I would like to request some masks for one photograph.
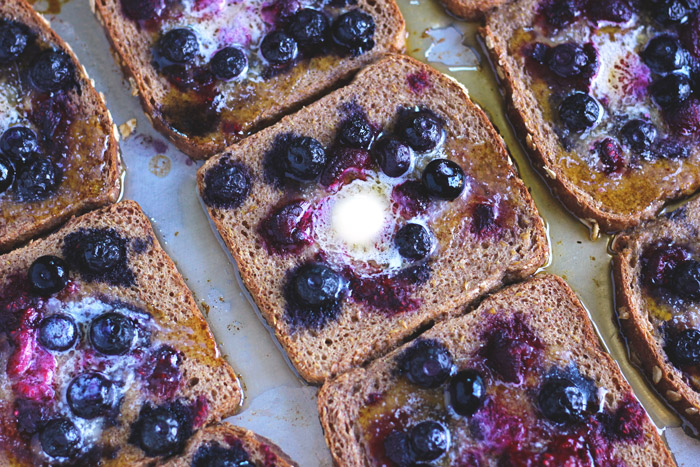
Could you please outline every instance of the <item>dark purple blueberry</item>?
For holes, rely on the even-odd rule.
[[[431,235],[425,227],[419,224],[413,223],[408,223],[402,227],[396,234],[394,242],[400,255],[405,258],[412,260],[421,260],[428,256],[432,248],[432,242]]]
[[[580,377],[576,378],[571,378],[564,375],[557,375],[546,379],[540,389],[537,397],[540,410],[546,418],[557,423],[578,423],[583,421],[597,409],[597,398],[587,381]]]
[[[239,207],[248,197],[251,191],[252,181],[249,171],[242,163],[225,158],[206,172],[204,180],[205,187],[203,193],[203,199],[207,205],[213,207],[234,209]]]
[[[39,435],[39,439],[42,449],[49,457],[60,458],[72,457],[79,451],[82,441],[81,433],[74,423],[66,418],[59,418],[50,421],[44,426]]]
[[[325,41],[329,27],[329,19],[320,11],[308,8],[304,8],[295,13],[291,19],[287,27],[288,34],[297,41],[300,46],[304,47],[317,46],[321,44]]]
[[[691,253],[685,247],[678,245],[670,244],[666,241],[662,240],[646,248],[642,255],[642,278],[646,285],[654,288],[663,287],[669,287],[673,273],[679,265],[691,259]]]
[[[410,432],[411,445],[418,459],[424,461],[431,461],[436,459],[446,452],[449,447],[450,441],[449,431],[440,423],[433,421],[423,421],[412,428]]]
[[[89,334],[92,345],[95,349],[104,354],[109,355],[122,355],[128,352],[134,344],[137,335],[137,331],[134,322],[130,319],[122,314],[117,312],[108,312],[96,318],[91,322]]]
[[[211,60],[210,65],[212,73],[217,79],[225,81],[233,79],[239,76],[245,71],[248,66],[248,61],[246,55],[240,48],[234,47],[225,47],[217,52]]]
[[[671,25],[686,22],[690,13],[692,12],[692,9],[686,0],[652,0],[650,1],[652,17],[662,25]]]
[[[46,422],[52,409],[49,405],[42,401],[20,398],[16,398],[14,402],[14,407],[13,414],[16,418],[18,431],[22,434],[31,436],[39,431]]]
[[[691,79],[686,74],[680,73],[672,73],[658,79],[651,85],[650,90],[653,98],[658,105],[665,109],[678,105],[685,101],[690,95],[692,91]]]
[[[309,204],[302,200],[298,200],[285,205],[275,211],[262,222],[259,231],[265,240],[267,247],[276,253],[293,252],[300,250],[304,246],[312,242],[311,232],[313,213],[309,208]]]
[[[579,2],[576,0],[547,0],[541,4],[540,11],[548,25],[556,29],[562,28],[572,23],[580,14]]]
[[[139,447],[150,457],[162,456],[167,457],[182,452],[185,442],[191,437],[193,429],[193,422],[191,409],[180,402],[176,401],[165,405],[157,406],[146,405],[142,408],[136,421],[132,426],[129,442]]]
[[[423,388],[436,388],[445,382],[449,377],[452,371],[453,365],[453,359],[450,353],[443,345],[436,341],[432,340],[420,340],[407,349],[400,359],[399,364],[399,369],[411,383]]]
[[[339,143],[342,145],[355,148],[367,149],[370,145],[374,137],[374,130],[366,118],[361,115],[354,115],[344,122],[339,133]]]
[[[604,2],[597,2],[588,5],[588,14],[593,21],[606,21],[616,23],[625,23],[631,19],[635,11],[634,3],[627,0],[608,0]]]
[[[603,171],[607,174],[618,173],[625,167],[626,162],[619,144],[613,138],[607,138],[602,141],[596,142],[594,146],[602,165]]]
[[[73,318],[64,314],[54,314],[43,319],[39,324],[38,341],[45,349],[56,351],[65,351],[71,348],[77,340],[79,332],[76,324]]]
[[[31,81],[35,87],[44,92],[54,92],[66,89],[74,84],[74,66],[69,56],[65,53],[61,51],[53,51],[49,50],[42,53],[35,58],[29,69],[29,76]]]
[[[288,64],[294,61],[297,57],[299,52],[297,41],[292,37],[281,31],[275,31],[265,36],[261,43],[260,50],[262,55],[272,66],[279,66]]]
[[[56,168],[52,162],[46,158],[32,158],[17,172],[14,188],[16,194],[19,200],[25,202],[34,202],[44,200],[53,194],[59,183],[59,176]]]
[[[107,415],[115,405],[116,395],[114,384],[100,373],[92,372],[81,374],[72,380],[68,386],[66,392],[67,401],[72,413],[81,418],[90,419]]]
[[[23,165],[31,157],[37,154],[39,150],[39,144],[37,136],[30,128],[18,126],[7,129],[0,138],[0,151],[18,165]]]
[[[8,190],[12,185],[15,179],[15,169],[14,164],[6,157],[0,154],[0,194],[1,194]]]
[[[165,8],[165,0],[121,0],[122,6],[126,16],[134,20],[148,20],[158,17]]]
[[[396,465],[400,467],[410,467],[415,465],[417,458],[412,446],[410,437],[407,433],[400,431],[395,431],[388,434],[383,443],[385,456]]]
[[[690,328],[682,331],[668,340],[671,342],[667,342],[666,350],[670,360],[676,365],[695,365],[700,364],[700,330]]]
[[[217,443],[202,445],[196,452],[191,463],[191,467],[254,467],[255,465],[251,460],[242,443],[239,442],[228,447],[225,447]]]
[[[630,149],[633,153],[640,154],[647,153],[652,147],[656,139],[657,133],[656,127],[650,122],[639,119],[634,119],[627,122],[623,127],[620,134],[622,143]]]
[[[476,412],[482,405],[485,399],[486,393],[486,388],[482,377],[476,370],[464,370],[457,373],[451,380],[449,386],[450,405],[455,412],[464,416],[470,416]]]
[[[373,48],[375,44],[374,40],[375,24],[373,17],[359,9],[354,9],[337,17],[332,24],[331,31],[332,37],[335,43],[344,49],[355,55],[359,55]]]
[[[67,285],[68,279],[68,267],[64,260],[56,256],[46,255],[35,260],[30,267],[28,273],[28,278],[33,292],[42,295],[50,295],[61,291]]]
[[[456,163],[447,159],[433,159],[425,168],[422,175],[422,182],[429,194],[437,198],[448,200],[453,200],[460,196],[465,186],[465,174],[461,167]]]
[[[564,78],[569,78],[579,76],[590,66],[591,62],[590,58],[582,46],[574,43],[565,43],[556,46],[549,52],[547,62],[548,67],[557,75]]]
[[[124,245],[117,236],[105,233],[86,240],[80,246],[79,256],[81,269],[93,274],[102,274],[106,273],[122,262],[126,257],[127,253]]]
[[[340,300],[345,286],[345,282],[340,274],[331,268],[323,264],[312,263],[304,265],[297,270],[292,278],[292,288],[297,304],[317,309],[334,304]]]
[[[645,49],[641,55],[647,66],[653,71],[657,73],[666,73],[683,68],[689,63],[689,56],[687,51],[683,49],[678,39],[669,35],[663,34],[657,36],[650,40]]]
[[[429,110],[421,110],[416,112],[408,111],[402,112],[397,123],[397,136],[415,150],[423,152],[432,150],[439,144],[443,136],[443,122],[439,117]]]
[[[158,42],[157,46],[159,55],[172,63],[183,64],[193,62],[199,52],[199,44],[198,39],[194,31],[188,28],[178,28],[169,31],[162,36]]]
[[[316,179],[324,169],[328,162],[326,152],[321,143],[315,139],[310,137],[297,137],[290,140],[284,151],[282,163],[284,168],[284,175],[288,178],[301,181],[311,181]]]
[[[17,60],[25,50],[31,39],[29,34],[25,27],[15,22],[4,22],[0,24],[0,64],[6,64]]]
[[[564,99],[559,108],[559,114],[562,122],[567,129],[574,132],[582,132],[595,126],[601,117],[602,109],[598,101],[586,93],[577,92]]]
[[[700,299],[700,262],[693,260],[688,260],[678,265],[671,273],[671,279],[669,283],[670,288],[679,296],[691,300],[696,300]]]
[[[79,271],[83,279],[90,282],[95,281],[107,282],[114,285],[127,286],[133,285],[135,280],[134,275],[129,266],[128,247],[130,243],[112,228],[96,229],[80,229],[69,234],[64,238],[63,255],[73,271]]]
[[[389,136],[381,139],[375,144],[372,150],[378,165],[385,174],[390,177],[398,177],[406,173],[410,167],[414,157],[414,153],[412,148],[397,138]]]

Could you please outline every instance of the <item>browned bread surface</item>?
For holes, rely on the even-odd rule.
[[[501,5],[507,1],[505,0],[440,0],[450,12],[459,17],[469,21],[474,21],[482,19],[485,13],[493,8]]]
[[[542,221],[525,186],[515,173],[502,141],[482,111],[470,100],[464,88],[433,69],[405,56],[391,56],[360,72],[352,83],[236,145],[207,162],[198,173],[199,190],[203,193],[205,175],[221,161],[230,158],[246,165],[251,172],[253,182],[248,199],[237,209],[208,208],[210,216],[239,267],[243,281],[299,373],[309,382],[317,383],[389,351],[421,327],[462,311],[461,307],[506,281],[513,281],[533,273],[547,259],[548,247]],[[422,303],[417,310],[393,315],[374,311],[361,304],[346,301],[339,317],[319,330],[294,330],[285,317],[285,301],[282,290],[287,271],[312,258],[320,251],[314,243],[299,254],[283,256],[270,255],[261,244],[257,229],[261,221],[285,196],[285,192],[264,181],[263,156],[278,135],[290,132],[315,138],[327,147],[331,144],[348,103],[365,111],[370,122],[380,127],[391,125],[399,108],[421,106],[431,109],[446,120],[445,156],[458,162],[474,182],[472,201],[455,201],[454,205],[438,203],[437,207],[446,209],[442,223],[431,226],[439,243],[440,252],[431,263],[432,272],[427,282],[416,291],[415,298]],[[503,197],[513,211],[510,220],[501,235],[479,239],[469,233],[469,203],[477,201],[481,197]],[[408,77],[421,75],[429,85],[418,94],[410,87]],[[323,196],[323,190],[317,190],[310,196]]]
[[[158,130],[170,138],[179,149],[196,159],[205,159],[254,132],[290,113],[338,85],[355,71],[377,60],[387,53],[402,52],[405,47],[405,23],[394,0],[360,0],[354,5],[373,15],[376,25],[375,39],[376,45],[371,50],[356,57],[323,56],[303,60],[288,71],[254,84],[244,84],[240,87],[233,87],[231,92],[241,94],[242,98],[230,107],[227,114],[238,131],[226,133],[222,132],[221,127],[212,133],[202,136],[191,136],[177,130],[169,123],[163,113],[165,106],[171,104],[178,106],[179,102],[169,102],[172,85],[151,64],[153,57],[151,48],[155,40],[152,34],[139,27],[122,13],[120,0],[90,0],[99,19],[116,53],[116,57],[140,98],[146,114]],[[193,118],[202,117],[193,111]]]
[[[133,272],[135,281],[132,286],[120,286],[102,282],[87,282],[73,270],[70,277],[77,290],[75,300],[93,297],[113,303],[123,303],[147,311],[158,325],[162,343],[170,345],[183,355],[179,366],[182,382],[174,397],[190,403],[203,396],[209,404],[201,423],[205,425],[216,422],[239,411],[243,395],[241,385],[234,371],[221,356],[211,332],[183,279],[172,261],[160,246],[148,219],[136,202],[124,201],[73,219],[56,232],[43,239],[32,241],[26,246],[0,257],[0,290],[4,290],[20,276],[25,275],[32,262],[40,256],[49,255],[63,257],[64,237],[81,229],[113,229],[128,241],[128,264]],[[134,463],[153,463],[154,459],[145,459],[143,451],[127,442],[131,427],[138,415],[141,406],[137,404],[137,389],[125,395],[117,425],[106,428],[101,439],[118,448],[115,460],[105,460],[105,465],[128,465]],[[13,428],[17,423],[12,417],[13,392],[7,380],[0,376],[0,418],[4,427]],[[0,361],[5,362],[13,346],[0,336]],[[57,368],[61,368],[62,359],[71,357],[65,353],[57,355]],[[151,395],[145,399],[158,404],[163,401]],[[0,465],[9,453],[0,450]],[[5,375],[4,363],[0,375]]]
[[[632,391],[615,362],[601,348],[589,317],[575,294],[561,278],[551,275],[539,275],[529,281],[511,286],[498,292],[484,300],[477,309],[464,316],[440,323],[420,336],[421,340],[435,340],[444,345],[453,357],[456,367],[479,368],[475,357],[484,344],[482,337],[496,320],[509,321],[518,315],[528,328],[544,342],[546,355],[562,366],[575,364],[582,375],[592,380],[607,391],[603,409],[614,409],[628,397],[632,397]],[[338,465],[368,466],[373,464],[368,457],[368,445],[359,419],[363,408],[371,401],[381,399],[383,394],[399,384],[397,373],[397,360],[410,343],[362,368],[357,368],[325,383],[318,395],[319,414],[332,455]],[[644,433],[638,443],[622,442],[614,444],[614,454],[627,465],[644,466],[671,466],[675,463],[652,422],[644,414],[643,427]],[[453,435],[450,445],[468,447],[493,440],[476,441],[465,430]],[[426,397],[428,392],[413,387],[417,398]],[[455,421],[455,417],[447,417],[459,426],[467,422]],[[433,390],[443,400],[442,389]],[[407,400],[411,396],[405,395],[400,400]]]
[[[35,12],[25,0],[8,0],[0,3],[0,17],[13,20],[26,25],[36,34],[40,43],[62,50],[69,54],[75,67],[78,92],[70,90],[66,104],[76,111],[71,126],[73,136],[70,142],[69,156],[61,162],[63,170],[62,180],[57,192],[44,201],[27,203],[10,200],[11,193],[0,194],[0,252],[6,251],[61,224],[73,216],[116,201],[119,195],[121,170],[115,129],[111,116],[106,108],[103,96],[94,89],[90,80],[70,48],[50,27],[47,21]],[[1,134],[8,128],[0,128]]]

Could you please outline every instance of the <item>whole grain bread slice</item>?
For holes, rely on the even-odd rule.
[[[405,23],[394,0],[360,0],[352,4],[352,8],[359,8],[368,13],[374,18],[376,29],[374,36],[375,45],[371,50],[356,56],[324,56],[301,60],[290,69],[257,83],[235,88],[233,92],[248,96],[239,109],[235,111],[226,125],[236,130],[224,132],[221,125],[215,132],[197,136],[175,129],[163,114],[166,104],[184,107],[184,103],[168,102],[168,94],[173,86],[152,66],[154,38],[152,34],[124,15],[120,0],[91,0],[90,4],[104,28],[115,53],[115,57],[130,80],[133,93],[139,95],[145,112],[157,130],[164,134],[181,150],[195,159],[205,159],[258,130],[276,121],[339,85],[362,67],[374,62],[387,53],[403,52],[405,45]],[[204,118],[201,112],[184,112],[192,121]],[[244,86],[255,86],[254,92]],[[259,7],[263,2],[250,2]]]
[[[113,423],[105,425],[97,441],[104,444],[102,465],[153,465],[158,458],[149,457],[135,444],[127,442],[135,422],[144,406],[164,404],[176,400],[192,408],[194,429],[216,422],[239,411],[243,396],[241,384],[235,372],[220,354],[213,336],[183,279],[172,261],[160,246],[148,219],[136,202],[125,201],[72,219],[57,232],[0,257],[0,288],[2,295],[0,314],[12,312],[14,302],[21,308],[27,288],[26,280],[28,268],[40,256],[53,255],[68,261],[70,268],[68,287],[50,298],[59,298],[58,306],[70,306],[94,300],[118,308],[149,315],[154,323],[153,327],[158,337],[150,337],[149,348],[135,356],[137,362],[124,371],[138,379],[132,372],[155,372],[138,386],[133,386],[120,403],[118,415]],[[79,248],[82,241],[71,240],[71,236],[105,229],[124,240],[128,261],[113,268],[117,272],[100,278],[88,275],[67,258],[72,247]],[[13,410],[16,394],[6,372],[7,367],[3,362],[0,373],[0,417],[5,441],[0,444],[0,465],[4,460],[16,462],[20,465],[32,465],[32,451],[25,446],[17,430],[18,422]],[[164,373],[157,374],[157,364],[139,363],[138,356],[147,354],[154,345],[168,345],[177,352],[178,380],[168,391],[157,386],[159,378],[173,378]],[[84,361],[89,365],[98,355],[86,343],[79,342],[75,350],[55,354],[58,372],[66,361],[74,364],[85,344],[87,353],[92,352]],[[15,346],[9,333],[0,334],[0,359],[6,363]],[[59,407],[64,407],[65,381],[54,381]],[[57,306],[44,297],[37,307],[42,310]]]
[[[27,26],[43,47],[50,47],[68,54],[75,68],[76,88],[68,92],[67,101],[61,104],[75,109],[76,114],[70,127],[79,135],[71,144],[67,160],[62,161],[63,172],[61,183],[57,191],[46,200],[28,203],[13,200],[11,194],[6,192],[0,196],[0,252],[6,251],[63,223],[71,217],[116,201],[120,193],[121,181],[121,163],[119,158],[117,130],[106,107],[104,96],[96,91],[84,68],[79,62],[71,49],[50,27],[49,23],[24,0],[8,0],[0,3],[0,19],[15,21]],[[20,113],[28,110],[20,108]],[[0,128],[1,133],[8,128]],[[8,112],[12,109],[2,109]]]
[[[486,12],[505,3],[508,0],[441,0],[442,4],[453,14],[468,21],[475,21],[482,20]]]
[[[357,368],[325,383],[318,394],[318,407],[327,442],[337,465],[367,466],[375,465],[384,448],[380,440],[373,439],[423,420],[427,414],[450,428],[450,449],[437,460],[441,465],[496,465],[499,461],[511,466],[502,453],[508,437],[519,430],[532,430],[533,438],[515,445],[511,455],[519,454],[521,461],[528,465],[544,465],[542,458],[527,464],[529,451],[546,451],[548,443],[555,439],[562,425],[546,423],[538,438],[536,425],[545,422],[536,402],[539,383],[550,366],[576,368],[579,375],[595,383],[600,394],[605,394],[598,413],[614,413],[622,406],[635,407],[638,412],[635,440],[612,439],[607,455],[625,465],[646,466],[668,466],[676,465],[652,422],[641,408],[615,362],[601,347],[588,315],[575,294],[561,278],[551,275],[539,275],[531,280],[508,287],[490,296],[469,314],[440,323],[409,343],[363,368]],[[436,342],[450,353],[457,371],[476,367],[481,374],[486,388],[486,397],[480,409],[468,416],[461,416],[445,407],[446,383],[434,389],[422,389],[409,383],[398,367],[408,350],[422,342]],[[481,365],[484,349],[493,335],[494,326],[506,335],[514,328],[526,329],[539,340],[543,354],[528,365],[520,385],[498,383],[499,374]],[[600,429],[594,415],[579,428],[580,432],[591,434]],[[369,424],[394,411],[400,411],[400,415],[385,423]],[[504,404],[513,403],[497,411],[491,402],[500,400]],[[552,457],[553,465],[565,465],[565,458]],[[504,413],[526,414],[524,418],[508,418]],[[552,450],[554,455],[566,453],[566,447]],[[426,403],[438,406],[437,410],[421,406]],[[488,420],[495,420],[496,428],[488,427]],[[595,465],[605,465],[601,458],[595,458]],[[500,418],[490,419],[490,414],[498,414]],[[585,462],[592,462],[584,453]],[[629,418],[627,427],[634,426]],[[543,444],[530,445],[535,440]],[[599,443],[594,449],[603,449]]]
[[[362,70],[352,83],[236,145],[207,162],[198,173],[199,193],[206,193],[206,175],[232,160],[244,165],[250,173],[252,184],[249,197],[237,208],[208,206],[209,214],[239,268],[243,283],[250,292],[260,311],[301,376],[309,382],[317,383],[387,352],[430,323],[461,312],[463,306],[506,281],[514,281],[532,274],[548,257],[548,246],[543,225],[527,189],[515,172],[502,140],[480,108],[470,100],[464,87],[433,69],[405,56],[394,55]],[[266,180],[265,156],[281,135],[290,133],[312,137],[328,148],[333,143],[338,126],[347,119],[349,112],[364,112],[373,126],[386,129],[394,123],[399,109],[418,107],[429,109],[445,120],[444,154],[463,167],[473,185],[470,195],[454,202],[436,202],[436,209],[444,209],[444,220],[432,226],[439,243],[439,253],[430,264],[431,272],[428,280],[415,291],[416,309],[409,312],[387,313],[377,311],[365,304],[346,301],[338,318],[319,329],[303,329],[293,325],[288,318],[283,290],[288,272],[323,253],[324,246],[314,243],[295,255],[280,255],[267,251],[258,232],[260,224],[278,204],[286,199],[286,191]],[[471,234],[473,202],[497,199],[506,202],[503,229],[494,234]],[[305,189],[309,200],[328,195],[321,186]]]

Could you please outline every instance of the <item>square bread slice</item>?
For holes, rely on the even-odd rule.
[[[116,201],[120,193],[121,173],[116,130],[104,101],[104,96],[95,90],[91,81],[68,45],[51,30],[47,21],[24,0],[7,0],[0,3],[0,26],[4,38],[6,34],[16,40],[14,54],[0,49],[0,182],[0,252],[4,252],[63,223],[71,217]],[[67,71],[60,79],[46,78],[46,64],[56,65],[55,71]],[[10,138],[14,134],[24,134],[24,139]],[[0,48],[11,46],[8,38]],[[41,67],[44,72],[43,81],[38,71]]]
[[[524,184],[517,176],[500,136],[459,83],[408,57],[394,55],[362,70],[352,83],[236,145],[207,162],[197,174],[200,193],[216,228],[237,263],[243,282],[296,369],[309,382],[318,383],[391,350],[426,325],[460,312],[462,307],[506,281],[514,281],[532,274],[548,258],[548,245],[543,223]]]
[[[625,0],[610,2],[555,0],[517,0],[492,10],[481,33],[506,96],[511,119],[528,150],[534,166],[567,208],[595,230],[595,223],[604,231],[620,231],[653,217],[667,201],[689,195],[700,186],[700,152],[698,144],[700,125],[696,125],[700,103],[688,83],[688,65],[699,57],[700,49],[685,48],[687,41],[675,38],[693,33],[684,29],[696,23],[697,11],[684,11],[687,26],[658,17],[665,2],[629,2]],[[674,52],[680,59],[673,63]]]
[[[478,308],[467,315],[442,322],[404,346],[362,368],[357,368],[325,383],[318,395],[319,414],[331,452],[338,465],[412,465],[433,460],[432,465],[506,466],[515,465],[591,465],[672,466],[676,463],[614,361],[603,351],[585,309],[569,286],[557,276],[542,275],[499,291],[482,302]]]
[[[205,2],[190,0],[179,2],[124,0],[90,0],[121,65],[131,82],[134,93],[139,95],[146,114],[158,130],[165,135],[182,151],[196,159],[205,159],[299,108],[339,85],[353,73],[390,52],[402,52],[405,47],[405,23],[394,0],[360,0],[351,2],[323,0],[301,2],[286,0],[225,0]],[[184,57],[173,57],[164,48],[166,34],[174,29],[189,31],[190,53]],[[277,51],[269,53],[264,38],[277,38],[269,44],[280,44]],[[237,69],[233,56],[241,52],[247,57]],[[240,52],[227,51],[214,61],[215,54],[226,47],[236,48]],[[226,75],[213,67],[215,62],[225,63]],[[174,46],[181,53],[186,39]],[[348,47],[338,45],[338,40],[345,41]]]
[[[0,465],[72,464],[77,465],[151,465],[158,459],[180,453],[190,435],[198,428],[236,413],[244,397],[238,377],[219,353],[213,337],[182,277],[160,246],[146,216],[135,202],[126,201],[70,220],[61,230],[0,257],[0,427]]]

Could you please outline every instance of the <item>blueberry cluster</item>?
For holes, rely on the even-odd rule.
[[[37,135],[29,128],[21,126],[16,126],[8,129],[0,137],[0,194],[12,189],[18,200],[25,202],[34,202],[44,200],[54,193],[60,182],[60,173],[58,168],[49,158],[42,155]]]

